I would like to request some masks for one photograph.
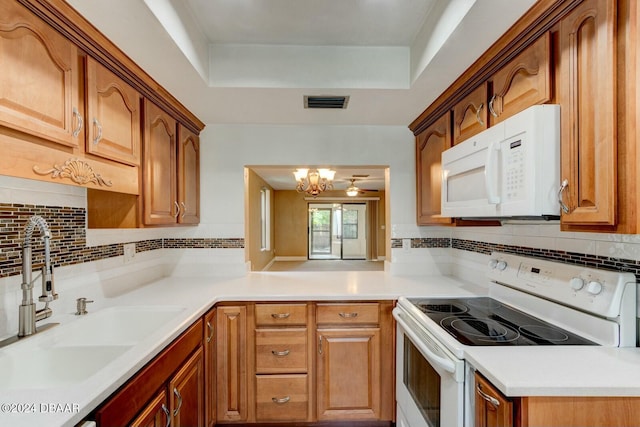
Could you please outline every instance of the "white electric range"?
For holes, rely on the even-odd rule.
[[[472,366],[465,362],[465,354],[471,346],[571,346],[582,345],[624,347],[634,347],[636,343],[636,280],[634,274],[601,270],[502,253],[494,252],[487,267],[489,296],[458,298],[399,298],[394,314],[397,324],[396,373],[397,425],[401,427],[470,427],[474,425],[473,414],[475,391]]]

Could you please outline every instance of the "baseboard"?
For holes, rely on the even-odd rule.
[[[305,256],[276,256],[273,261],[306,261],[309,259]]]

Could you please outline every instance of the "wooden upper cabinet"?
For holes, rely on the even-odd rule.
[[[416,136],[416,162],[417,194],[417,225],[451,224],[451,219],[440,217],[441,209],[441,184],[442,180],[441,157],[442,152],[451,147],[451,132],[450,113],[446,113],[429,127]]]
[[[86,152],[123,163],[136,166],[140,164],[141,121],[140,123],[141,96],[138,92],[93,59],[88,56],[86,64],[87,132]]]
[[[198,224],[200,212],[200,181],[200,160],[199,137],[179,123],[178,130],[178,163],[177,167],[178,177],[178,200],[180,211],[178,222],[182,224]]]
[[[83,140],[82,127],[81,106],[79,100],[79,58],[76,46],[30,12],[16,1],[2,1],[0,7],[0,124],[7,127],[70,147],[78,148]]]
[[[561,152],[561,179],[567,182],[561,197],[567,208],[561,215],[561,225],[600,225],[611,226],[616,224],[617,180],[616,61],[616,23],[615,2],[586,0],[561,21],[559,33],[560,55],[559,95],[561,106],[562,139]]]
[[[144,223],[148,225],[158,225],[175,224],[179,211],[176,188],[176,121],[166,113],[145,98],[144,105],[144,150],[143,175]]]
[[[521,111],[530,106],[547,102],[552,99],[551,48],[551,38],[549,32],[547,32],[519,54],[491,77],[492,85],[492,91],[489,104],[489,126],[492,126]]]
[[[453,109],[453,145],[457,144],[479,133],[487,128],[488,122],[487,93],[487,82],[485,82],[456,104]]]

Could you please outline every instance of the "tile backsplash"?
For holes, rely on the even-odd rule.
[[[640,282],[640,261],[629,259],[551,249],[537,248],[531,247],[456,238],[413,238],[411,242],[411,248],[440,248],[447,247],[489,255],[492,251],[496,251],[578,265],[592,268],[613,270],[633,273]],[[392,239],[391,248],[402,248],[402,239]]]
[[[21,250],[24,238],[24,229],[31,215],[41,215],[48,223],[51,234],[51,254],[53,266],[57,267],[94,261],[123,255],[123,243],[90,246],[86,245],[86,209],[77,207],[63,207],[9,203],[0,203],[0,278],[20,274],[22,261]],[[136,241],[136,253],[167,248],[244,248],[244,238],[161,238]],[[33,243],[34,268],[44,263],[41,240],[36,230]]]

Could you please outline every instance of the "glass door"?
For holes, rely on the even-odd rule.
[[[308,255],[309,259],[362,259],[366,259],[367,244],[366,209],[366,204],[316,203],[309,203],[309,251]]]
[[[342,204],[342,259],[357,259],[362,260],[366,259],[367,249],[367,236],[366,218],[367,220],[366,204]]]
[[[327,207],[323,205],[319,206],[310,207],[309,212],[309,259],[331,259],[336,257],[333,255],[334,237],[332,232],[333,226],[336,222],[333,219],[333,210],[331,206]]]

